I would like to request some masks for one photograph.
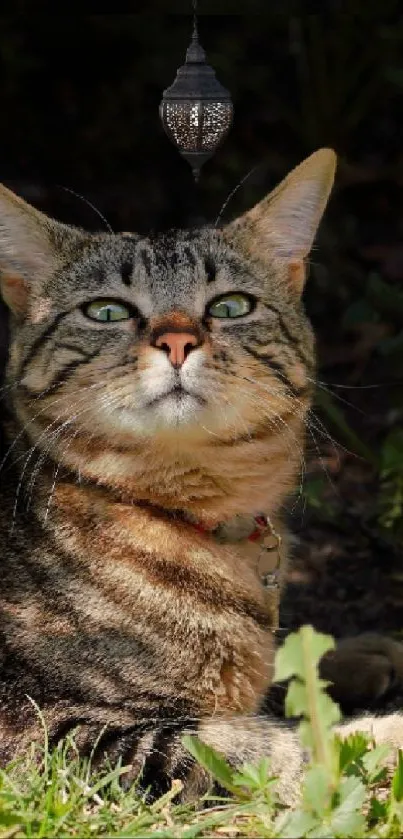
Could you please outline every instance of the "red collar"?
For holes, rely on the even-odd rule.
[[[265,549],[270,551],[280,546],[281,542],[281,538],[273,526],[269,517],[263,513],[259,513],[249,520],[252,528],[248,535],[240,535],[234,539],[230,538],[228,541],[240,541],[246,540],[254,543],[259,542],[263,543],[269,538],[274,539],[274,544]],[[146,501],[137,501],[135,505],[152,510],[165,517],[170,517],[174,520],[181,520],[192,527],[200,533],[215,537],[222,541],[220,537],[222,529],[225,531],[226,526],[232,523],[225,523],[219,524],[211,528],[188,517],[181,510],[168,511],[161,507],[151,504]],[[223,541],[227,541],[225,536]]]
[[[255,542],[262,538],[266,534],[268,529],[272,530],[271,524],[266,516],[262,514],[252,517],[255,524],[255,529],[251,532],[247,538],[248,541]],[[192,526],[199,532],[213,534],[216,528],[209,528],[202,524],[191,522]]]

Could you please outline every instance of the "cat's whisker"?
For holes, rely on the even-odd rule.
[[[85,388],[83,394],[83,387],[76,392],[81,394],[79,402],[69,403],[56,418],[51,418],[51,422],[46,425],[45,429],[43,429],[40,435],[36,440],[34,446],[38,444],[47,433],[50,428],[55,424],[72,408],[76,408],[79,403],[85,400],[87,387]],[[7,451],[0,468],[1,469],[17,443],[21,437],[31,423],[30,420],[23,428],[19,435],[16,436],[12,444]],[[59,399],[46,406],[31,419],[34,421],[47,410],[62,399]],[[27,452],[25,451],[18,457],[13,459],[13,464],[17,465],[20,461],[25,459]],[[72,396],[68,393],[65,398]]]
[[[294,432],[292,431],[284,418],[275,411],[270,418],[267,414],[267,412],[270,408],[262,397],[255,393],[252,394],[248,392],[247,396],[256,403],[264,406],[265,413],[269,420],[277,423],[277,429],[281,426],[285,427],[293,437],[297,448],[301,456],[302,462],[304,465],[303,450]],[[271,394],[277,398],[281,398],[282,394],[273,390]],[[239,378],[245,381],[252,381],[255,385],[255,381],[243,376],[239,376]],[[287,401],[287,410],[290,404]],[[294,412],[290,411],[288,412],[292,413]]]
[[[88,198],[84,196],[67,186],[60,184],[60,188],[76,197],[92,209],[101,220],[104,224],[107,231],[112,234],[114,233],[113,229],[110,224],[105,217],[101,212]]]
[[[291,437],[295,447],[292,447],[291,442],[286,444],[288,450],[293,458],[296,449],[298,453],[299,459],[299,471],[300,479],[297,497],[301,496],[303,493],[303,484],[306,472],[306,466],[303,449],[300,445],[294,431],[289,426],[287,422],[278,414],[272,412],[271,417],[267,413],[267,405],[261,401],[253,397],[251,398],[259,404],[264,404],[266,412],[266,417],[275,432],[284,432]],[[251,433],[249,438],[253,439]]]
[[[51,428],[60,421],[66,410],[66,409],[55,419],[47,425],[35,442],[30,448],[25,459],[19,478],[16,490],[13,512],[11,533],[13,532],[20,494],[24,481],[24,477],[29,464],[33,456],[40,445],[41,441],[45,438]],[[61,426],[57,426],[56,432],[62,432],[63,428],[69,426],[76,419],[80,412],[78,414],[70,415]],[[81,396],[81,401],[85,401],[87,394],[85,389]],[[87,406],[84,411],[89,410],[92,406]],[[77,402],[74,407],[77,408]],[[41,459],[41,453],[38,458]]]
[[[52,444],[41,452],[30,479],[29,488],[29,494],[26,506],[26,512],[30,509],[34,487],[37,478],[43,466],[45,466],[49,461],[49,453],[51,446],[58,442],[58,438],[55,431],[52,442]],[[54,464],[53,477],[44,518],[44,523],[46,523],[50,507],[52,497],[55,489],[60,468],[64,465],[60,459]],[[64,454],[71,443],[80,432],[79,429],[74,432],[69,439],[69,445],[64,448],[62,454]],[[58,436],[62,438],[64,430],[68,431],[68,429],[64,429],[61,431],[59,430]]]
[[[240,412],[236,407],[229,399],[226,395],[222,393],[220,398],[223,399],[232,411],[236,413],[245,429],[246,436],[250,439],[251,435],[250,431],[245,420],[242,416]],[[230,423],[229,419],[225,414],[222,404],[218,397],[217,403],[223,416],[227,429],[230,427]]]
[[[366,414],[360,407],[355,405],[341,396],[335,393],[325,384],[313,379],[307,377],[308,381],[309,381],[315,386],[329,395],[341,403],[355,410],[365,416]]]
[[[68,450],[76,437],[80,434],[80,429],[77,429],[70,437],[68,442],[66,446],[63,450],[61,454],[61,459],[59,459],[55,465],[52,483],[50,489],[47,503],[44,518],[44,524],[46,524],[48,518],[51,505],[54,493],[56,488],[58,475],[61,467],[64,465],[62,459],[65,455]]]
[[[316,424],[316,416],[315,423],[312,422],[310,409],[305,406],[303,412],[294,410],[297,416],[301,416],[305,421],[305,426],[310,434],[316,450],[320,464],[333,490],[337,495],[338,491],[331,477],[324,462],[318,443],[314,434],[314,429],[323,435],[325,439],[329,439],[337,451],[337,447],[348,452],[342,445],[337,443],[319,420]],[[304,404],[299,399],[288,397],[281,393],[276,391],[268,386],[250,377],[242,377],[265,390],[271,395],[283,400],[288,404],[296,403],[297,407]]]
[[[19,382],[10,382],[12,383],[2,385],[0,388],[0,400],[6,399],[10,392],[15,391],[17,390],[19,386]]]
[[[60,403],[64,399],[70,398],[77,393],[82,394],[84,389],[85,391],[92,388],[101,388],[103,383],[95,383],[91,385],[79,388],[71,393],[65,394],[52,401],[50,404],[48,403],[44,406],[24,424],[20,431],[13,440],[0,463],[0,472],[1,472],[8,458],[15,447],[26,432],[30,425],[31,425],[43,414],[56,404]],[[18,462],[18,458],[15,462]]]
[[[228,205],[236,193],[239,189],[246,181],[262,164],[260,163],[251,168],[241,179],[231,191],[222,205],[214,223],[214,227],[218,227],[224,213]]]
[[[47,462],[49,454],[54,445],[63,434],[65,430],[68,432],[70,425],[74,423],[84,414],[89,410],[91,410],[91,406],[88,406],[75,414],[70,416],[61,426],[59,426],[53,431],[48,440],[48,445],[45,449],[41,449],[29,481],[27,488],[29,493],[27,505],[26,509],[29,509],[32,497],[33,488],[37,477],[43,465]],[[49,429],[55,423],[53,422],[45,431],[39,440],[46,435]],[[80,430],[80,429],[73,435],[76,437]],[[105,394],[100,400],[107,398]]]
[[[250,376],[240,376],[243,380],[248,381],[264,390],[277,399],[279,399],[286,405],[287,409],[290,413],[294,413],[304,419],[307,430],[311,437],[321,465],[334,492],[338,492],[334,484],[323,460],[319,446],[314,433],[314,429],[331,441],[333,445],[337,448],[339,445],[331,436],[322,423],[315,417],[315,422],[312,422],[310,409],[296,397],[292,397],[286,394],[282,391],[255,379]],[[301,480],[298,494],[303,495],[303,482],[306,471],[305,460],[300,446],[301,458],[301,463],[304,467],[301,471]],[[258,398],[255,392],[253,399]]]
[[[340,383],[329,382],[325,382],[319,381],[318,383],[325,386],[332,388],[338,388],[348,390],[368,390],[391,387],[399,386],[403,383],[402,380],[395,380],[397,381],[390,382],[378,383],[362,385],[352,385]]]
[[[55,431],[52,432],[48,441],[48,445],[44,448],[40,448],[37,460],[33,467],[29,480],[27,483],[26,493],[27,497],[26,510],[28,512],[30,508],[35,484],[38,476],[42,469],[42,467],[49,463],[49,454],[55,443],[57,443],[59,438],[62,438],[65,431],[68,432],[70,425],[63,424],[62,426],[58,426]],[[72,423],[76,418],[74,416]]]
[[[38,449],[38,440],[28,451],[28,455],[24,463],[17,486],[15,496],[12,518],[12,524],[10,532],[10,536],[13,533],[21,491],[24,484],[24,477],[30,462],[36,451],[39,450],[39,456],[34,466],[33,475],[33,480],[31,474],[29,483],[26,488],[29,492],[29,502],[27,506],[28,511],[36,476],[40,470],[43,461],[47,460],[41,449]],[[63,431],[63,426],[72,423],[70,419],[56,430],[56,434],[61,435]],[[45,435],[41,435],[42,438]]]

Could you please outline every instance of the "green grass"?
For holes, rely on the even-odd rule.
[[[174,782],[172,790],[153,804],[146,804],[143,797],[134,788],[125,793],[119,784],[119,776],[125,771],[121,767],[105,774],[90,773],[89,763],[71,755],[75,740],[69,738],[51,755],[41,748],[33,749],[31,755],[22,761],[16,762],[0,773],[0,837],[113,837],[273,836],[271,825],[274,813],[270,798],[270,786],[265,775],[263,781],[264,793],[241,794],[235,800],[206,798],[192,806],[175,805],[172,800],[180,789],[180,781]]]
[[[123,765],[101,774],[91,771],[90,761],[81,760],[77,753],[73,735],[65,739],[52,754],[47,751],[45,729],[43,745],[32,746],[31,753],[0,772],[0,839],[8,837],[175,837],[328,837],[400,837],[403,832],[403,755],[399,753],[396,770],[385,769],[384,763],[389,751],[387,746],[376,746],[366,736],[358,734],[342,742],[332,733],[331,726],[338,719],[339,710],[324,691],[325,685],[318,676],[318,662],[322,654],[333,645],[332,639],[314,632],[309,626],[289,636],[276,658],[276,679],[290,679],[287,697],[287,714],[300,716],[300,738],[313,755],[303,777],[301,801],[297,809],[289,812],[277,798],[276,779],[271,776],[269,760],[263,760],[259,766],[244,766],[238,773],[231,769],[222,757],[193,737],[184,737],[185,745],[197,760],[232,794],[226,799],[208,796],[193,805],[177,805],[174,800],[180,788],[180,781],[174,781],[171,791],[150,805],[135,787],[125,793],[118,780],[126,771]]]

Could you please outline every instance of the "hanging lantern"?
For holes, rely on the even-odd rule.
[[[163,97],[160,106],[160,116],[165,132],[191,166],[195,180],[198,181],[201,167],[214,153],[228,132],[232,122],[233,110],[230,94],[217,80],[213,68],[206,63],[206,55],[198,40],[196,18],[194,18],[194,27],[191,43],[187,51],[185,64],[178,69],[176,78],[173,84],[163,92]]]

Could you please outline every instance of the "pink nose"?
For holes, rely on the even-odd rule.
[[[197,337],[193,333],[179,332],[166,332],[157,338],[154,345],[166,353],[172,365],[177,368],[182,366],[191,351],[200,344]]]

